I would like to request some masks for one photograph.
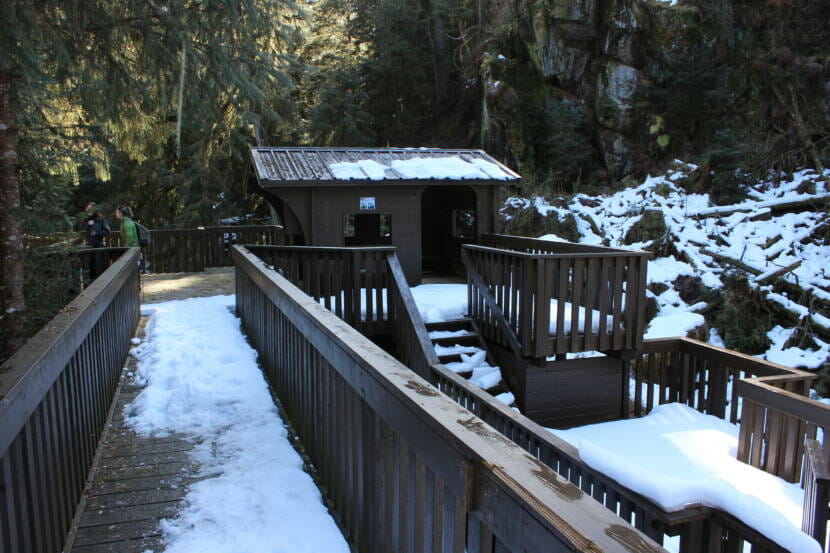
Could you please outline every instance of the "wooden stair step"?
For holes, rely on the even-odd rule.
[[[431,340],[434,345],[449,346],[457,345],[464,346],[478,346],[479,343],[477,334],[466,334],[458,336],[439,338],[431,338]]]
[[[471,322],[469,318],[461,318],[463,319],[458,319],[446,321],[425,323],[425,325],[428,331],[441,330],[472,330]]]
[[[445,364],[453,362],[458,362],[462,361],[460,353],[454,353],[452,354],[438,355],[439,362],[442,364]]]

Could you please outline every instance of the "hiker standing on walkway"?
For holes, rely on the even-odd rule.
[[[94,211],[90,216],[85,219],[83,227],[86,233],[86,237],[85,242],[87,247],[96,248],[104,247],[104,239],[112,232],[109,224],[100,211]]]
[[[115,216],[120,222],[120,227],[122,246],[125,247],[136,247],[139,245],[138,236],[136,225],[132,219],[132,210],[128,207],[118,207],[115,212]]]

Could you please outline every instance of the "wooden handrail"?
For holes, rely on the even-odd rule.
[[[480,239],[480,245],[502,249],[503,246],[512,246],[516,248],[532,250],[552,250],[562,249],[569,250],[561,253],[601,253],[605,254],[622,253],[627,256],[638,255],[653,258],[654,253],[641,250],[628,250],[603,246],[585,244],[566,241],[553,241],[521,236],[498,234],[483,234]]]
[[[810,535],[821,544],[823,550],[827,551],[827,527],[830,516],[830,451],[814,439],[807,439],[805,446],[804,477],[803,475],[804,501],[802,515],[802,531]]]
[[[388,301],[390,308],[397,300],[395,314],[392,321],[393,334],[398,350],[401,354],[401,360],[423,378],[429,378],[428,366],[439,362],[438,358],[403,271],[394,249],[386,254],[388,269],[390,274],[388,294]],[[414,350],[413,355],[408,353]]]
[[[738,384],[739,388],[739,394],[746,400],[750,400],[757,404],[774,409],[780,413],[798,418],[810,424],[830,429],[830,405],[809,398],[802,394],[798,394],[773,385],[789,382],[808,382],[817,379],[816,374],[808,373],[804,375],[786,375],[767,377],[761,377],[741,380]]]
[[[495,318],[504,338],[507,340],[508,344],[515,355],[519,357],[523,356],[522,346],[515,332],[508,322],[504,315],[483,279],[471,262],[466,251],[462,250],[461,255],[462,261],[466,268],[469,279],[476,288],[483,299],[491,311],[491,315]]]
[[[669,338],[644,339],[641,351],[644,354],[677,351],[692,353],[705,359],[718,362],[740,370],[748,370],[755,375],[766,376],[785,374],[798,374],[807,376],[813,373],[795,369],[750,355],[731,350],[686,337],[667,337]]]
[[[95,323],[130,276],[138,258],[138,248],[120,248],[124,253],[111,267],[63,309],[19,350],[0,367],[0,419],[3,423],[0,427],[0,452],[5,451],[59,375]]]
[[[630,257],[637,257],[650,258],[654,255],[649,252],[644,252],[632,251],[631,253],[622,250],[600,251],[592,251],[568,253],[547,254],[539,253],[531,253],[494,247],[470,244],[465,244],[463,247],[467,249],[485,252],[496,252],[501,254],[518,258],[541,259],[580,259]]]
[[[92,465],[98,443],[139,316],[139,298],[138,248],[125,249],[119,258],[0,367],[0,466],[5,467],[0,476],[0,549],[11,551],[61,551]]]
[[[341,513],[345,535],[367,545],[358,549],[377,551],[395,549],[382,545],[389,539],[405,544],[412,518],[404,516],[400,525],[388,517],[419,510],[425,496],[415,474],[425,470],[446,482],[443,502],[427,502],[446,523],[443,540],[438,537],[438,550],[491,553],[494,536],[502,550],[533,553],[553,550],[627,552],[665,551],[507,439],[469,411],[452,401],[308,296],[245,249],[235,245],[233,253],[237,266],[237,310],[253,344],[260,352],[264,368],[319,472],[336,512]],[[363,514],[375,513],[364,535]],[[369,483],[369,496],[357,482]],[[416,471],[410,458],[423,468]],[[478,540],[489,535],[489,544]]]

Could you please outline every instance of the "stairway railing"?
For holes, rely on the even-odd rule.
[[[391,311],[390,318],[392,329],[392,336],[396,347],[399,360],[422,377],[428,380],[431,366],[437,364],[439,361],[403,271],[396,254],[393,250],[386,254],[387,264],[389,275],[389,306]]]
[[[481,240],[484,245],[463,245],[468,262],[482,279],[496,303],[496,310],[482,297],[479,286],[470,283],[470,315],[488,339],[510,348],[509,340],[495,312],[501,315],[518,338],[523,356],[538,358],[569,352],[638,350],[641,346],[644,324],[646,265],[652,253],[623,250],[500,235],[484,235]]]
[[[419,317],[404,317],[418,313],[413,301],[407,311],[397,307],[391,308],[393,326],[410,325],[408,329],[398,330],[396,342],[406,348],[407,364],[422,377],[425,364],[428,370],[426,379],[446,395],[484,420],[509,440],[535,457],[616,514],[659,543],[665,534],[680,536],[681,549],[689,552],[706,551],[710,544],[720,540],[733,545],[748,542],[758,551],[783,552],[782,548],[757,531],[724,512],[704,507],[694,507],[668,513],[652,502],[585,464],[575,448],[521,414],[516,412],[440,364],[427,360],[434,351],[425,339],[414,328],[424,326]],[[737,422],[741,419],[740,403],[747,405],[752,399],[742,398],[738,391],[754,381],[741,378],[781,375],[793,375],[801,381],[813,379],[814,375],[686,338],[670,338],[644,341],[642,354],[628,365],[635,393],[635,414],[645,415],[655,404],[678,400],[698,410]],[[759,445],[764,440],[780,441],[788,425],[761,426],[763,431],[752,440]],[[822,508],[822,488],[810,496],[820,499],[805,512],[805,519],[811,517],[814,527],[828,511]],[[405,279],[401,275],[388,281],[402,290]],[[814,437],[816,432],[807,425],[803,436]],[[393,291],[390,295],[390,306],[398,305]]]
[[[508,552],[584,551],[655,552],[664,550],[508,440],[469,411],[448,398],[307,295],[243,247],[233,248],[237,269],[237,311],[268,377],[317,472],[317,476],[348,539],[361,551]]]

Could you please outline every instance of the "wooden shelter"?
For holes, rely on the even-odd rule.
[[[481,150],[459,150],[416,148],[288,148],[259,147],[251,149],[253,172],[249,187],[269,200],[284,225],[288,244],[337,247],[396,245],[402,267],[410,284],[420,283],[424,272],[442,274],[462,269],[460,262],[461,243],[475,242],[480,235],[499,231],[496,213],[500,198],[500,189],[519,180],[520,176]]]

